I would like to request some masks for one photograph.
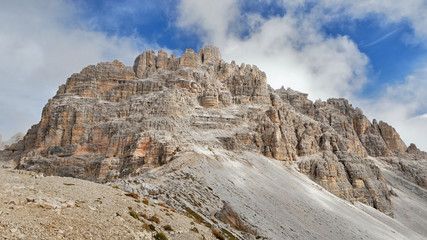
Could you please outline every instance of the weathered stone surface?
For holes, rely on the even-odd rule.
[[[403,154],[406,150],[407,148],[405,144],[401,139],[399,135],[393,127],[382,121],[380,121],[378,125],[378,127],[384,140],[391,151]]]
[[[167,53],[162,50],[160,50],[159,49],[158,54],[156,65],[157,70],[160,71],[164,69],[167,69],[169,60],[168,61],[168,57]]]
[[[203,63],[209,65],[209,64],[213,64],[215,65],[219,63],[222,59],[221,54],[218,48],[214,46],[206,46],[203,52],[203,57],[202,59]]]
[[[392,215],[390,195],[384,178],[378,167],[372,162],[366,159],[362,159],[358,154],[338,151],[333,154],[329,152],[324,152],[322,156],[319,155],[308,158],[299,163],[300,171],[310,176],[313,180],[332,193],[343,199],[353,202],[358,201],[375,208],[389,215]]]
[[[410,159],[416,160],[423,159],[427,159],[427,152],[422,151],[419,149],[417,147],[414,143],[411,143],[409,147],[408,147],[406,151],[405,158]]]
[[[427,188],[427,158],[410,158],[415,156],[410,156],[405,158],[397,157],[385,157],[377,158],[381,161],[385,163],[388,168],[395,172],[400,176],[407,180],[416,184],[425,189]],[[415,155],[418,156],[420,155]]]
[[[14,135],[9,139],[6,141],[2,142],[2,136],[0,133],[0,150],[3,150],[4,148],[8,148],[15,144],[16,148],[21,149],[22,147],[22,142],[20,142],[24,137],[25,136],[23,133],[19,132]]]
[[[192,49],[186,49],[184,54],[181,57],[179,61],[180,65],[185,67],[196,68],[200,67],[202,63],[202,53],[197,53]]]
[[[416,146],[414,143],[411,143],[409,147],[407,148],[406,152],[410,154],[421,154],[421,152]]]
[[[343,140],[348,148],[348,151],[352,151],[358,153],[361,157],[372,156],[376,157],[387,156],[391,156],[398,153],[403,154],[406,150],[406,146],[403,142],[400,137],[394,129],[381,121],[379,125],[374,118],[372,124],[358,107],[354,109],[350,103],[345,99],[328,99],[327,102],[317,101],[313,104],[307,97],[307,94],[302,93],[289,89],[280,88],[276,92],[283,100],[287,102],[298,111],[321,123],[329,125],[340,135],[346,137]]]
[[[299,164],[302,171],[335,195],[351,201],[360,201],[390,214],[390,203],[387,187],[378,169],[369,161],[364,158],[368,156],[390,156],[407,151],[395,130],[384,123],[369,122],[360,109],[354,109],[346,99],[330,99],[326,102],[318,101],[314,103],[308,99],[306,94],[283,88],[276,91],[268,87],[266,75],[255,66],[223,62],[217,48],[208,46],[198,52],[187,50],[179,59],[160,50],[157,57],[154,51],[146,51],[136,58],[133,68],[125,66],[117,60],[111,63],[102,63],[84,68],[80,73],[72,75],[43,109],[41,121],[30,129],[22,141],[1,154],[4,159],[14,159],[18,168],[44,172],[51,175],[70,176],[104,182],[137,175],[149,168],[154,168],[168,163],[181,153],[194,151],[196,145],[238,152],[243,151],[257,152],[269,157],[288,162],[310,159]]]
[[[155,204],[150,200],[149,204],[137,203],[149,196],[145,195],[136,196],[139,200],[129,196],[128,192],[108,186],[72,178],[52,177],[40,178],[34,177],[34,172],[7,170],[0,168],[0,208],[1,222],[0,233],[3,239],[136,239],[141,240],[154,239],[152,230],[148,228],[148,223],[157,230],[163,232],[168,239],[207,239],[212,240],[217,239],[209,228],[203,225],[195,224],[193,219],[163,204]],[[156,216],[156,222],[145,219]],[[167,225],[169,230],[164,229]],[[197,227],[197,232],[193,230]]]
[[[254,235],[258,234],[254,228],[255,227],[250,226],[244,221],[241,218],[238,213],[236,213],[228,203],[224,203],[223,207],[220,211],[215,214],[215,217],[220,220],[224,223],[228,224],[233,228],[243,232],[250,233]]]
[[[156,68],[156,59],[155,52],[153,51],[145,51],[135,59],[133,69],[135,73],[138,78],[143,78],[149,74],[147,73],[154,72],[155,72]]]

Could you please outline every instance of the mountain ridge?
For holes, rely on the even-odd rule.
[[[421,151],[411,144],[408,148],[393,127],[381,121],[369,121],[360,108],[355,108],[345,99],[329,99],[325,101],[310,101],[305,94],[286,88],[274,90],[267,83],[267,75],[253,65],[227,63],[222,60],[219,49],[213,46],[207,46],[196,52],[188,48],[179,59],[160,50],[156,56],[155,51],[146,51],[137,57],[133,67],[128,67],[118,61],[88,66],[79,73],[72,75],[43,109],[41,121],[29,130],[23,140],[2,151],[0,156],[3,161],[12,161],[15,168],[41,172],[51,175],[70,176],[100,182],[120,182],[130,178],[139,177],[169,165],[177,160],[195,153],[198,158],[207,157],[207,162],[218,161],[224,164],[225,158],[248,153],[253,158],[271,158],[293,165],[310,179],[336,196],[353,203],[359,202],[375,208],[390,216],[394,216],[390,183],[377,163],[377,159],[399,173],[405,179],[425,190],[427,181],[425,162],[427,153]],[[210,210],[203,214],[214,214],[218,218],[225,219],[220,211],[228,208],[219,201],[211,206]],[[253,225],[242,219],[233,227],[250,233]],[[197,204],[190,201],[190,194],[178,199],[201,211]],[[138,192],[148,190],[141,185],[130,187],[130,191]],[[193,190],[202,197],[215,196]],[[174,189],[167,187],[163,190],[173,193]],[[179,208],[179,203],[170,203]]]

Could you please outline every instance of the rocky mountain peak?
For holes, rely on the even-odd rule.
[[[169,58],[167,53],[162,50],[159,50],[157,56],[154,51],[145,51],[135,59],[133,68],[137,78],[143,78],[163,70],[170,70],[175,71],[180,67],[199,68],[203,65],[218,65],[222,60],[220,52],[218,48],[214,46],[206,46],[205,48],[201,48],[197,54],[193,49],[186,49],[185,53],[179,58],[176,58],[174,54]]]
[[[267,85],[267,75],[255,66],[224,62],[217,47],[207,46],[197,52],[188,48],[179,59],[160,50],[156,55],[154,51],[145,51],[136,58],[133,67],[126,66],[117,60],[88,66],[78,73],[72,75],[43,109],[41,121],[29,130],[23,140],[0,153],[4,160],[13,160],[17,168],[43,172],[47,174],[76,177],[100,182],[113,181],[139,175],[151,169],[168,164],[181,156],[197,152],[210,156],[217,151],[234,154],[247,152],[297,165],[300,171],[337,196],[352,202],[359,201],[392,215],[390,196],[383,174],[370,157],[394,157],[409,154],[424,156],[411,145],[408,150],[394,128],[383,122],[370,122],[360,109],[354,107],[345,99],[329,99],[325,102],[308,100],[307,94],[284,88],[274,90]],[[416,183],[422,184],[426,182],[423,178]]]

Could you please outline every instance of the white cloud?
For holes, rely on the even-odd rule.
[[[138,47],[145,44],[132,37],[111,37],[99,32],[92,32],[84,28],[84,24],[76,21],[74,6],[67,1],[34,1],[30,0],[24,1],[14,1],[2,1],[0,12],[0,81],[1,88],[0,101],[0,131],[5,139],[20,131],[24,131],[40,120],[41,110],[48,99],[54,95],[59,85],[63,84],[72,73],[78,72],[84,67],[90,64],[95,64],[101,61],[110,61],[118,59],[131,66],[138,52]],[[157,48],[157,46],[146,46],[150,48]]]
[[[225,60],[234,60],[254,64],[268,73],[269,82],[274,88],[278,88],[282,85],[310,93],[310,98],[323,98],[343,96],[348,97],[360,90],[366,81],[365,68],[368,61],[366,56],[358,50],[357,46],[347,36],[328,37],[319,32],[319,24],[315,21],[300,15],[289,13],[282,17],[275,17],[268,19],[264,19],[258,14],[246,14],[239,12],[238,1],[230,1],[214,2],[215,7],[204,8],[206,4],[212,4],[212,1],[185,0],[180,3],[181,15],[178,21],[181,27],[196,27],[202,30],[204,43],[212,43],[220,47]],[[239,25],[243,20],[247,20],[246,25],[247,29],[236,29],[234,25]],[[243,30],[250,30],[249,36],[243,39],[239,37]],[[231,18],[226,11],[214,11],[225,9],[236,14]]]
[[[427,126],[425,118],[415,118],[417,111],[427,111],[426,101],[425,94],[427,73],[419,71],[406,79],[405,83],[398,86],[390,86],[382,95],[381,99],[369,100],[358,97],[361,89],[367,81],[366,70],[369,66],[369,60],[347,36],[327,36],[321,30],[324,25],[344,18],[351,19],[361,19],[375,15],[385,23],[406,21],[414,28],[413,44],[427,39],[427,9],[426,2],[421,0],[396,1],[374,0],[348,1],[337,0],[309,1],[280,1],[287,11],[283,17],[262,18],[260,14],[239,12],[239,0],[214,2],[205,0],[183,0],[180,4],[181,15],[178,20],[180,27],[201,29],[201,35],[205,43],[214,44],[220,47],[225,60],[255,64],[267,73],[269,83],[275,88],[285,85],[296,90],[309,93],[310,99],[337,97],[346,97],[359,106],[371,117],[386,121],[397,129],[406,143],[414,142],[423,149],[427,150],[426,136]],[[236,13],[232,18],[223,9]],[[245,30],[250,33],[242,39],[241,34]],[[242,29],[234,26],[245,22]],[[211,4],[206,8],[206,4]]]
[[[367,100],[365,99],[356,100],[362,107],[367,115],[372,118],[380,119],[393,125],[407,145],[410,143],[414,143],[422,150],[427,151],[427,97],[426,93],[427,85],[427,62],[423,66],[415,70],[413,74],[407,77],[403,83],[391,86],[388,86],[386,90],[380,98]]]
[[[222,0],[210,1],[182,0],[178,6],[178,10],[183,17],[179,18],[178,25],[182,27],[190,28],[204,37],[206,41],[216,42],[226,38],[231,23],[233,23],[239,15],[238,5],[237,1]],[[200,26],[204,26],[201,29]]]
[[[354,1],[332,0],[322,0],[317,4],[316,9],[320,15],[326,13],[330,16],[348,16],[357,19],[362,19],[376,14],[381,20],[385,24],[392,22],[399,22],[404,21],[411,25],[414,31],[416,38],[412,38],[413,41],[419,43],[425,43],[427,39],[427,28],[425,27],[427,24],[427,2],[424,0],[396,0],[392,1],[384,0],[364,0]],[[315,1],[306,1],[309,2],[317,2]]]

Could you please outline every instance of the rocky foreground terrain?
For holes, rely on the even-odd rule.
[[[427,169],[426,165],[427,153],[420,151],[414,144],[406,145],[393,127],[382,121],[369,121],[360,108],[354,108],[346,99],[334,99],[312,102],[306,94],[283,88],[275,90],[268,86],[266,74],[255,66],[224,62],[217,47],[208,46],[198,52],[187,50],[180,58],[162,52],[147,51],[137,57],[133,67],[128,67],[117,61],[89,66],[71,76],[44,108],[41,121],[30,129],[22,140],[0,152],[0,160],[5,166],[52,175],[77,178],[114,185],[155,202],[161,202],[175,211],[187,214],[208,228],[217,229],[217,239],[423,239],[427,237]]]
[[[6,170],[0,169],[0,235],[2,239],[150,239],[161,234],[170,239],[215,239],[212,230],[197,222],[189,215],[177,212],[164,205],[151,202],[137,195],[122,191],[116,186],[109,186],[76,179],[50,176],[46,177],[41,174],[19,170]]]

